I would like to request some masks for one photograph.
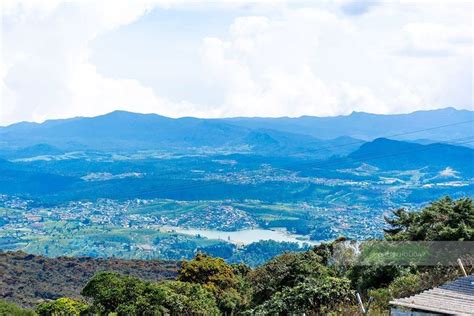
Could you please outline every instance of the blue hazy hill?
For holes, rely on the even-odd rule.
[[[306,116],[295,118],[238,118],[224,119],[224,121],[240,126],[254,129],[265,126],[265,128],[308,135],[322,139],[332,139],[343,136],[347,136],[364,140],[371,140],[381,137],[386,137],[407,140],[427,139],[433,141],[439,141],[451,138],[470,136],[474,136],[474,112],[466,110],[457,110],[453,108],[446,108],[437,110],[421,111],[405,114],[384,115],[359,112],[355,112],[346,116],[322,117]],[[421,132],[411,133],[411,131],[425,130]]]
[[[153,114],[140,114],[121,111],[116,111],[108,114],[89,118],[78,118],[62,120],[50,120],[41,124],[29,123],[15,124],[0,130],[0,136],[11,146],[30,146],[35,143],[42,143],[69,149],[86,148],[101,150],[153,149],[159,146],[169,146],[173,147],[186,146],[211,146],[225,144],[241,135],[247,129],[220,122],[216,122],[194,118],[173,119]]]
[[[191,147],[249,147],[255,152],[271,154],[292,155],[315,155],[315,157],[327,157],[331,155],[346,155],[364,143],[358,139],[369,141],[381,137],[403,140],[421,140],[425,143],[472,137],[474,136],[474,111],[447,109],[414,112],[409,114],[391,115],[381,115],[356,112],[346,116],[327,117],[269,118],[204,119],[187,117],[175,119],[153,114],[141,114],[119,111],[95,117],[49,120],[41,124],[24,122],[0,128],[0,140],[2,151],[9,150],[44,153],[65,150],[128,151],[154,149],[174,149],[185,150]]]
[[[474,149],[462,146],[440,143],[434,143],[425,145],[421,144],[392,140],[384,138],[380,138],[370,142],[366,143],[347,157],[358,162],[363,162],[384,169],[398,170],[409,169],[415,169],[427,167],[432,168],[445,168],[449,167],[457,170],[461,170],[472,174],[474,163]]]

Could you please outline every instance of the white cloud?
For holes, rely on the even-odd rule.
[[[449,5],[445,3],[403,1],[391,2],[367,1],[355,4],[352,0],[322,1],[312,5],[263,1],[256,3],[249,1],[227,1],[211,4],[198,3],[190,1],[150,0],[61,1],[57,0],[14,0],[2,2],[2,56],[0,60],[0,87],[2,91],[0,110],[0,125],[22,120],[34,120],[81,115],[91,116],[119,109],[141,112],[153,112],[174,117],[192,115],[205,117],[246,115],[273,116],[326,115],[347,114],[354,110],[382,113],[402,112],[447,106],[472,107],[472,4]],[[190,42],[189,50],[195,52],[206,72],[199,78],[207,81],[223,99],[219,104],[198,104],[192,100],[170,100],[167,95],[161,95],[135,78],[126,76],[108,77],[100,73],[91,61],[91,43],[105,34],[123,29],[146,14],[156,6],[179,9],[206,10],[209,6],[231,11],[238,7],[248,13],[234,19],[225,36],[201,38],[201,47],[191,46],[200,41]],[[131,51],[148,49],[145,42],[141,47],[131,47]],[[177,77],[176,86],[182,84]]]
[[[469,15],[460,16],[458,10],[454,13],[446,6],[423,4],[423,10],[414,14],[419,23],[413,23],[414,15],[408,8],[419,10],[419,4],[407,3],[386,6],[369,0],[366,6],[353,14],[359,17],[349,18],[333,10],[312,8],[283,9],[277,17],[253,16],[237,18],[229,28],[229,36],[225,38],[208,38],[204,40],[201,52],[203,62],[208,68],[213,79],[226,91],[221,113],[226,116],[243,115],[275,116],[324,115],[346,114],[355,111],[382,113],[393,113],[450,106],[472,107],[471,89],[465,87],[473,84],[466,76],[459,76],[467,71],[472,73],[472,31],[469,27]],[[460,95],[452,82],[462,85],[465,92]]]
[[[41,121],[47,118],[69,117],[79,115],[89,116],[112,111],[116,109],[125,109],[141,112],[156,112],[172,115],[177,110],[187,111],[191,105],[186,102],[172,103],[164,98],[156,96],[152,90],[134,79],[122,78],[108,78],[99,74],[89,60],[90,42],[100,35],[132,22],[144,14],[154,6],[156,1],[77,1],[73,2],[55,1],[32,1],[11,2],[3,8],[2,35],[3,48],[2,65],[2,102],[0,108],[0,124],[6,124],[21,120]]]
[[[473,39],[473,34],[472,29],[467,26],[456,27],[456,26],[438,24],[434,23],[408,23],[403,29],[406,41],[401,49],[401,53],[414,56],[429,57],[446,56],[467,53],[472,49]]]
[[[332,115],[350,112],[354,110],[379,111],[384,105],[382,101],[377,99],[367,87],[352,84],[343,80],[324,80],[319,76],[313,64],[321,47],[320,41],[330,33],[342,37],[354,36],[354,28],[344,20],[329,12],[316,9],[287,10],[282,16],[274,19],[259,16],[237,18],[230,27],[230,35],[228,39],[208,38],[204,40],[202,49],[203,63],[208,66],[215,80],[221,84],[221,88],[226,90],[226,98],[220,114],[226,116],[244,115],[271,116],[297,116],[305,114],[322,115]]]

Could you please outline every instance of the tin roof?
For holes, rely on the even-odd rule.
[[[390,304],[401,307],[412,309],[441,313],[451,315],[474,315],[474,275],[469,275],[471,276],[462,277],[436,288],[424,291],[424,292],[409,297],[397,299],[390,301]]]

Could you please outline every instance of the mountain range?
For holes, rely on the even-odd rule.
[[[187,117],[175,119],[153,114],[142,114],[118,111],[95,117],[80,117],[68,119],[50,120],[40,123],[23,122],[0,128],[1,157],[23,157],[81,150],[106,151],[167,150],[186,150],[190,148],[208,147],[213,148],[231,147],[270,155],[304,155],[320,158],[326,158],[332,155],[346,155],[357,149],[362,143],[382,137],[428,144],[438,142],[460,141],[467,146],[473,144],[469,141],[474,135],[474,111],[447,108],[438,110],[413,112],[409,114],[391,115],[383,115],[355,112],[347,116],[321,117],[304,116],[297,118],[242,118],[204,119]]]

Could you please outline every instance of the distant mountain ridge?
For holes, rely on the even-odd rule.
[[[232,118],[223,120],[241,126],[252,128],[260,126],[281,131],[291,131],[323,139],[331,139],[343,136],[347,136],[368,141],[382,137],[404,140],[429,139],[435,141],[446,140],[446,134],[453,138],[469,135],[474,135],[474,111],[464,110],[457,110],[453,108],[446,108],[435,110],[421,111],[405,114],[391,114],[385,115],[360,112],[354,112],[346,116],[323,117],[305,116],[297,118]]]
[[[305,116],[297,118],[242,118],[204,119],[188,117],[175,119],[153,114],[140,114],[122,111],[115,111],[104,115],[87,118],[83,117],[46,121],[40,124],[23,122],[0,128],[0,143],[4,150],[11,149],[25,153],[59,152],[63,150],[86,150],[117,151],[159,149],[180,149],[192,147],[208,147],[243,146],[259,152],[278,152],[282,154],[325,152],[326,156],[334,154],[341,155],[347,154],[356,149],[365,141],[369,141],[381,137],[387,137],[402,140],[413,140],[422,139],[424,143],[443,141],[457,138],[474,136],[474,111],[447,108],[438,110],[413,112],[409,114],[383,115],[355,112],[348,116],[322,117]],[[341,144],[342,137],[346,138],[345,143]]]
[[[473,171],[471,166],[474,166],[474,149],[449,144],[439,143],[435,143],[426,145],[380,138],[370,142],[363,144],[359,149],[348,155],[348,158],[358,162],[363,162],[385,169],[401,170],[406,169],[414,169],[427,167],[434,168],[444,168],[449,167],[458,170],[462,170],[472,175]]]

